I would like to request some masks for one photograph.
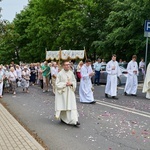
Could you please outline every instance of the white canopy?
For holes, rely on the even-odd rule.
[[[75,59],[79,59],[77,58],[82,59],[84,59],[85,54],[85,50],[62,50],[58,51],[46,51],[46,60],[51,59],[52,60],[56,59],[57,60],[61,59],[63,60],[72,59],[70,60]]]
[[[59,60],[60,56],[60,51],[46,51],[46,60],[50,60],[48,59],[55,60],[53,59]]]

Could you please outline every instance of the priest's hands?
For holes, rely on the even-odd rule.
[[[66,85],[67,86],[71,86],[74,85],[70,82],[67,82]]]
[[[137,71],[135,70],[132,72],[135,74],[137,74]]]
[[[92,72],[88,75],[91,77],[96,73]]]
[[[113,65],[112,70],[115,70],[115,66],[114,67]]]

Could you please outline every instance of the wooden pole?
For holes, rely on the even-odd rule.
[[[47,57],[47,48],[45,48],[45,54]],[[46,58],[46,60],[47,60],[47,59]]]
[[[84,52],[86,60],[87,58],[87,56],[86,51],[84,46]]]
[[[59,60],[58,65],[60,68],[60,64],[61,54],[61,46],[59,49]]]

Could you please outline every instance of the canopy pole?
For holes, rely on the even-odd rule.
[[[85,57],[87,60],[87,56],[85,46],[84,49]]]
[[[45,48],[45,53],[47,57],[47,48]],[[47,61],[47,58],[46,59]]]
[[[58,65],[60,68],[60,64],[61,54],[61,46],[59,49],[59,60]]]

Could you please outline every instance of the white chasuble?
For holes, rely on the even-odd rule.
[[[55,106],[56,118],[58,118],[64,121],[65,123],[70,124],[76,124],[78,120],[78,115],[76,102],[75,93],[74,94],[76,87],[76,80],[74,75],[72,71],[65,71],[63,68],[58,74],[56,80],[55,98]],[[72,83],[72,86],[66,86],[66,84],[68,81]]]
[[[146,93],[146,98],[149,99],[150,99],[150,62],[147,67],[146,75],[145,78],[142,92],[145,93]]]

